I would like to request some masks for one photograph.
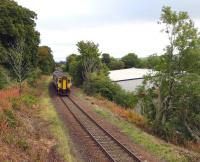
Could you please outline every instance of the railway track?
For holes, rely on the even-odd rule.
[[[136,155],[128,149],[115,138],[108,132],[103,128],[88,114],[71,98],[69,97],[60,97],[61,100],[72,114],[77,121],[81,126],[90,136],[97,144],[107,156],[111,161],[116,162],[142,162],[142,160]]]

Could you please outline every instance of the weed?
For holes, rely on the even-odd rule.
[[[5,108],[4,113],[6,117],[6,121],[8,122],[9,127],[14,128],[17,126],[17,120],[13,113],[10,109],[6,109]]]
[[[21,149],[25,151],[26,150],[28,149],[28,144],[26,140],[24,139],[19,139],[17,143],[17,144]]]
[[[4,135],[4,131],[5,133],[8,129],[8,124],[6,120],[5,116],[2,111],[1,113],[0,111],[0,131],[1,129],[0,134],[3,133]]]
[[[20,98],[12,98],[11,100],[12,106],[12,108],[16,110],[20,110],[20,107],[22,103]]]
[[[15,143],[15,138],[14,134],[10,134],[12,133],[8,134],[10,133],[6,134],[3,140],[4,140],[4,142],[10,145],[14,143]]]
[[[24,95],[22,96],[22,100],[29,108],[33,107],[31,106],[35,104],[39,101],[38,100],[35,96],[31,95]]]

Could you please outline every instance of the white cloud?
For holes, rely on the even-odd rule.
[[[76,43],[81,40],[91,40],[95,42],[95,43],[99,43],[101,52],[107,52],[116,57],[120,57],[130,52],[134,52],[141,57],[143,57],[153,53],[161,53],[164,47],[167,42],[166,38],[164,34],[160,33],[161,27],[157,23],[153,22],[134,22],[130,23],[121,24],[96,27],[88,28],[74,29],[63,31],[54,31],[48,30],[41,31],[43,36],[42,37],[42,44],[48,43],[52,47],[55,54],[55,58],[59,58],[65,59],[66,55],[73,53],[77,53]]]
[[[41,45],[47,45],[51,47],[53,51],[54,57],[57,61],[61,60],[65,60],[66,56],[72,53],[77,53],[76,43],[81,40],[91,40],[99,44],[100,51],[108,53],[115,57],[121,57],[126,54],[130,52],[134,52],[140,56],[138,57],[143,57],[155,53],[159,54],[163,52],[163,48],[167,45],[167,39],[164,33],[161,33],[160,31],[162,27],[156,23],[157,19],[154,22],[153,20],[149,21],[145,20],[141,21],[134,20],[124,21],[108,22],[104,23],[98,22],[98,16],[93,16],[100,14],[104,15],[104,10],[97,10],[97,4],[101,4],[99,0],[96,4],[97,1],[93,0],[59,0],[55,1],[43,0],[16,0],[20,4],[34,11],[38,14],[37,26],[37,30],[41,33]],[[200,28],[200,21],[196,21],[196,26]],[[85,25],[83,19],[88,20]],[[102,18],[106,20],[106,16]],[[96,24],[93,23],[94,19]],[[119,16],[120,18],[120,11]]]

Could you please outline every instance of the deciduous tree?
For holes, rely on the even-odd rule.
[[[98,48],[98,44],[93,43],[95,42],[89,41],[81,41],[77,43],[78,50],[80,54],[81,63],[83,68],[82,75],[85,81],[86,81],[91,73],[100,71],[101,67],[100,53]]]
[[[31,66],[36,67],[37,65],[37,50],[39,42],[39,34],[35,29],[36,24],[35,21],[36,17],[36,13],[32,11],[17,4],[15,1],[11,0],[1,0],[0,5],[0,47],[1,51],[0,52],[0,58],[5,64],[7,60],[7,56],[6,51],[7,53],[11,47],[11,51],[12,50],[12,46],[16,46],[18,42],[23,41],[23,39],[26,43],[24,45],[23,49],[25,53],[24,58],[25,59],[29,62]]]
[[[128,54],[121,58],[121,59],[124,63],[125,64],[125,68],[138,67],[139,67],[140,63],[140,61],[137,55],[133,53],[130,53]]]
[[[25,42],[21,41],[22,42],[18,42],[15,46],[13,44],[12,48],[9,49],[9,52],[7,52],[8,57],[8,61],[12,68],[12,70],[14,73],[16,77],[18,82],[19,82],[20,94],[22,91],[22,82],[25,78],[26,80],[27,75],[30,71],[31,68],[30,61],[28,60],[24,57],[25,53]]]
[[[43,74],[49,74],[53,72],[55,65],[55,63],[53,57],[51,48],[47,46],[40,46],[38,49],[38,65],[41,70],[42,70]]]
[[[199,85],[200,81],[199,70],[196,69],[200,64],[200,40],[198,32],[194,25],[193,21],[190,18],[186,12],[178,12],[172,11],[170,7],[163,7],[161,16],[160,21],[165,27],[162,31],[167,34],[169,40],[169,44],[165,50],[165,54],[161,58],[157,71],[154,76],[147,79],[153,87],[149,88],[146,92],[146,96],[143,98],[145,110],[146,115],[152,120],[156,129],[155,130],[160,136],[164,137],[168,140],[177,137],[177,142],[182,142],[186,139],[193,139],[200,140],[200,125],[197,124],[200,118],[200,87]]]

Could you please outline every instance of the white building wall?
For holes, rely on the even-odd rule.
[[[131,92],[135,91],[138,86],[142,85],[142,83],[144,79],[137,79],[133,80],[128,80],[115,82],[118,84],[125,90]]]

